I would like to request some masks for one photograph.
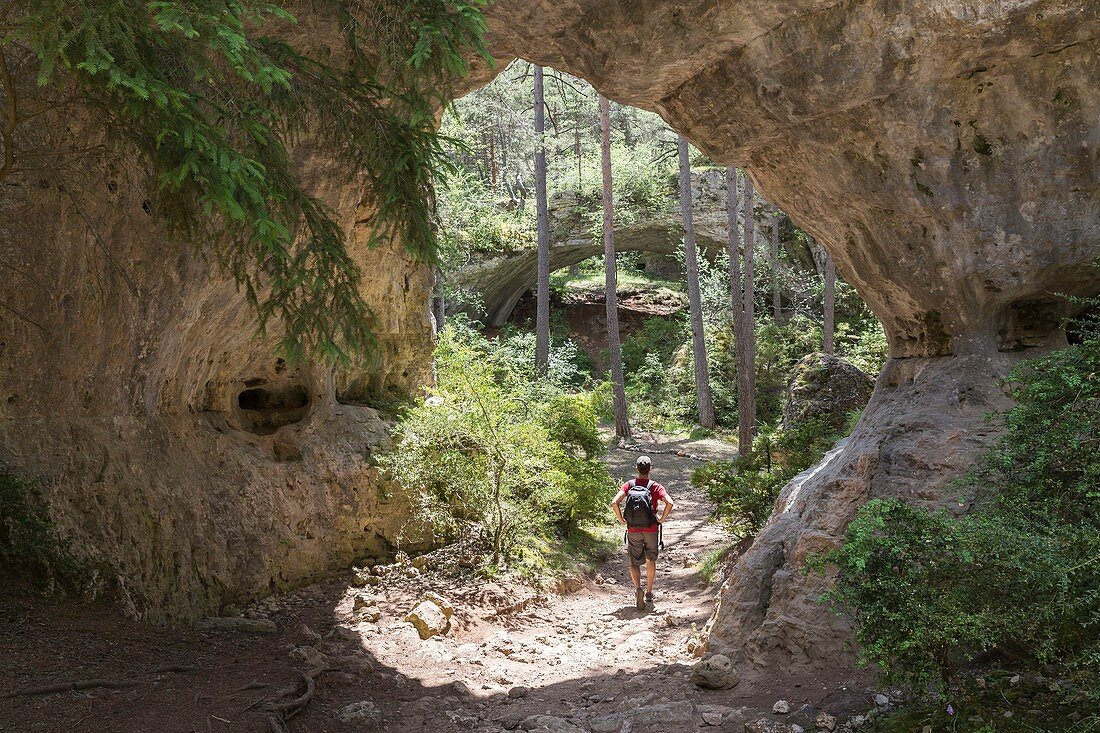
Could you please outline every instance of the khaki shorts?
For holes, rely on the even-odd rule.
[[[627,552],[630,564],[634,566],[640,566],[647,560],[657,561],[658,555],[658,532],[627,532]]]

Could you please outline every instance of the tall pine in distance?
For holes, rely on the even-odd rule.
[[[600,94],[599,99],[602,178],[602,199],[605,282],[605,296],[609,352],[611,365],[615,427],[616,436],[629,440],[631,434],[627,405],[618,318],[617,285],[617,266],[614,239],[612,176],[610,134],[610,104],[607,98]]]
[[[754,188],[752,180],[746,171],[743,188],[744,252],[744,274],[742,330],[736,337],[738,385],[738,443],[739,455],[744,459],[751,459],[756,416],[755,395],[755,358],[756,354],[754,293],[754,239],[755,235],[754,208]]]
[[[535,363],[539,373],[545,373],[548,365],[550,343],[549,310],[549,278],[550,274],[549,253],[549,235],[547,189],[547,165],[545,141],[545,116],[543,67],[534,65],[534,126],[536,139],[535,160],[537,226],[537,283]]]
[[[727,204],[727,249],[729,265],[730,291],[733,332],[736,341],[740,340],[743,327],[743,298],[740,261],[740,235],[738,227],[738,213],[740,205],[739,175],[735,167],[729,165],[726,170]]]
[[[681,134],[678,139],[680,204],[683,221],[686,277],[689,303],[695,383],[699,422],[702,427],[710,429],[716,427],[716,422],[710,387],[699,278],[699,268],[692,205],[690,154],[687,140]]]
[[[824,278],[824,307],[823,330],[823,351],[827,354],[833,354],[835,347],[835,295],[836,275],[835,262],[829,252],[825,249]]]
[[[778,206],[772,205],[773,215],[769,244],[770,266],[770,284],[773,320],[777,326],[782,325],[782,312],[780,278],[779,231],[782,214]]]

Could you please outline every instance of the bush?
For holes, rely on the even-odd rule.
[[[834,433],[823,416],[805,421],[794,429],[776,435],[769,430],[763,430],[754,442],[753,458],[711,462],[695,470],[692,476],[692,484],[701,489],[716,506],[715,515],[728,521],[736,535],[745,537],[757,534],[769,519],[780,491],[794,476],[818,462],[840,436]]]
[[[1083,344],[1022,364],[1011,376],[1017,405],[1001,418],[1005,434],[960,486],[977,508],[961,518],[892,501],[874,501],[861,509],[849,527],[843,547],[828,557],[840,571],[828,598],[854,616],[864,658],[877,664],[889,678],[922,689],[929,684],[942,691],[960,668],[979,654],[1009,659],[1018,664],[1064,663],[1075,670],[1100,695],[1100,516],[1100,383],[1100,340],[1094,336]]]
[[[603,448],[598,436],[596,415],[586,397],[565,395],[562,384],[570,372],[566,369],[540,378],[511,351],[491,348],[486,338],[459,322],[443,330],[436,353],[437,383],[427,400],[411,408],[394,430],[395,449],[379,460],[389,476],[412,493],[420,510],[419,520],[444,533],[465,532],[478,536],[492,551],[495,565],[505,563],[524,550],[546,545],[544,540],[555,531],[565,532],[603,512],[615,489],[606,467],[598,460]]]

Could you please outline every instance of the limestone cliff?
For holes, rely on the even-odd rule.
[[[159,621],[187,620],[270,590],[306,582],[363,556],[427,539],[409,523],[407,502],[386,494],[370,456],[388,443],[387,425],[373,407],[416,390],[429,379],[432,328],[426,305],[432,283],[426,267],[411,262],[398,242],[370,251],[361,184],[304,144],[296,153],[305,182],[334,209],[363,271],[362,292],[376,316],[382,351],[378,364],[354,369],[289,368],[274,352],[275,338],[257,338],[254,314],[234,285],[184,241],[161,228],[142,195],[141,176],[122,156],[111,160],[83,160],[44,170],[28,169],[7,180],[0,204],[0,260],[3,274],[0,333],[0,462],[6,470],[38,481],[50,505],[51,514],[76,551],[101,565],[132,614]],[[38,120],[45,144],[56,150],[93,149],[109,133],[70,110]]]
[[[982,414],[1006,405],[997,380],[1014,361],[1064,340],[1059,325],[1068,308],[1058,293],[1085,294],[1100,291],[1100,271],[1089,266],[1100,254],[1100,72],[1100,5],[1094,0],[1024,0],[1012,3],[861,0],[778,2],[579,0],[564,2],[501,0],[491,9],[491,48],[500,56],[516,55],[584,77],[614,100],[657,111],[713,159],[747,168],[761,190],[831,252],[843,277],[855,286],[885,326],[892,356],[856,431],[841,449],[785,489],[770,523],[737,566],[710,627],[710,647],[728,651],[745,674],[778,669],[845,667],[854,659],[844,620],[828,615],[814,599],[823,582],[802,572],[806,553],[835,544],[857,507],[873,496],[891,496],[938,505],[950,500],[944,488],[990,439]]]
[[[1066,305],[1054,293],[1096,293],[1100,274],[1088,264],[1100,255],[1100,68],[1097,0],[907,0],[867,0],[721,3],[714,0],[499,0],[491,9],[491,49],[500,57],[515,55],[578,74],[618,101],[656,110],[715,160],[747,167],[763,193],[824,245],[885,325],[892,356],[855,434],[828,461],[787,486],[769,525],[738,565],[711,626],[711,647],[730,650],[741,671],[844,665],[852,660],[844,620],[827,615],[813,599],[822,582],[801,575],[805,554],[836,542],[856,507],[874,495],[943,504],[946,484],[989,439],[981,414],[1005,403],[995,380],[1030,347],[1057,345]],[[3,192],[3,293],[0,458],[14,470],[40,479],[63,529],[113,562],[136,611],[155,618],[186,618],[280,584],[295,583],[398,537],[402,508],[384,501],[366,454],[384,440],[382,422],[365,402],[380,391],[408,389],[427,377],[429,275],[403,257],[397,245],[358,254],[386,348],[377,368],[333,375],[281,366],[231,283],[154,225],[142,206],[133,170],[83,167],[79,162],[62,171],[26,174]],[[360,245],[363,214],[359,186],[306,148],[298,151],[307,175]],[[104,132],[56,115],[39,123],[56,148],[87,150]]]

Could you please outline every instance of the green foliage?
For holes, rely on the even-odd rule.
[[[769,429],[763,429],[754,442],[753,458],[711,462],[695,470],[692,475],[692,484],[701,489],[716,506],[715,515],[727,521],[733,531],[740,537],[752,536],[759,532],[770,517],[780,491],[793,477],[817,463],[839,438],[829,425],[825,416],[803,421],[791,430],[775,433]]]
[[[861,301],[859,301],[858,315],[838,322],[836,326],[836,353],[871,376],[879,374],[888,356],[889,346],[882,326]],[[858,300],[853,291],[852,298]],[[852,291],[849,285],[844,287]]]
[[[3,44],[26,43],[39,59],[39,85],[75,85],[80,97],[126,151],[136,150],[153,183],[154,210],[231,273],[258,313],[261,331],[273,317],[285,327],[280,346],[292,360],[308,355],[331,359],[372,352],[372,317],[359,292],[360,271],[348,253],[344,233],[325,204],[302,189],[288,147],[305,135],[339,165],[364,177],[374,208],[375,242],[398,237],[415,256],[433,260],[435,251],[431,181],[436,172],[450,168],[452,162],[435,130],[434,110],[440,103],[441,80],[466,72],[465,50],[483,51],[483,0],[397,0],[365,5],[331,0],[321,10],[344,31],[345,50],[325,57],[263,33],[286,33],[295,19],[282,5],[248,0],[178,0],[136,3],[119,0],[39,0],[18,16],[14,31]]]
[[[717,547],[707,552],[703,557],[698,566],[698,572],[700,576],[709,586],[719,579],[719,575],[731,552],[736,548],[738,543],[732,542],[723,546]]]
[[[622,351],[624,369],[631,373],[641,371],[652,358],[660,365],[668,364],[689,335],[686,315],[682,312],[670,317],[652,317],[645,320],[640,330],[631,333],[624,341]],[[653,375],[639,376],[639,382],[654,388]]]
[[[448,529],[475,533],[493,552],[495,565],[535,552],[553,542],[558,533],[567,533],[604,512],[615,489],[606,468],[599,460],[603,450],[596,416],[586,398],[565,393],[561,375],[535,378],[530,366],[533,359],[513,360],[468,326],[457,320],[442,332],[436,354],[437,384],[426,401],[410,409],[394,431],[395,450],[379,460],[391,477],[419,497],[423,521],[441,523]]]
[[[1017,405],[1000,418],[1006,432],[960,487],[977,507],[963,516],[908,506],[896,501],[875,501],[862,508],[849,527],[844,546],[828,557],[840,570],[830,597],[855,617],[863,656],[879,665],[890,677],[915,686],[940,685],[977,654],[994,655],[1022,664],[1064,663],[1091,682],[1092,695],[1100,694],[1100,558],[1096,540],[1100,533],[1100,406],[1100,341],[1093,337],[1084,343],[1022,364],[1011,376]]]
[[[472,253],[501,253],[536,247],[533,161],[536,145],[532,119],[533,87],[530,62],[517,60],[486,86],[452,103],[441,124],[459,172],[441,176],[439,205],[444,246],[455,253],[451,261],[462,264]],[[554,212],[553,223],[568,229],[591,230],[598,242],[601,220],[601,172],[597,94],[585,81],[547,68],[545,84],[550,126],[545,136],[548,149],[548,196]],[[616,223],[628,224],[665,211],[675,203],[674,162],[675,137],[656,114],[612,103],[612,165]],[[517,178],[529,193],[521,197],[514,189]]]
[[[7,474],[0,473],[0,570],[20,580],[28,580],[49,590],[71,588],[79,585],[82,564],[73,557],[48,516],[41,494],[37,486]]]
[[[525,210],[510,209],[497,199],[486,182],[466,171],[458,170],[443,178],[438,187],[441,234],[441,243],[445,257],[443,263],[451,269],[464,265],[471,252],[502,253],[535,248],[537,243],[534,218]]]

